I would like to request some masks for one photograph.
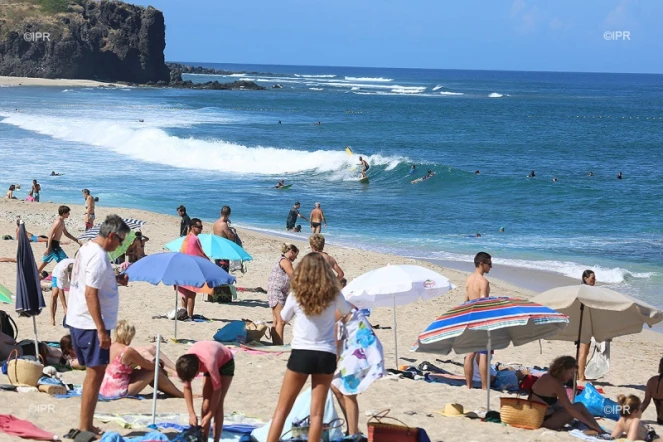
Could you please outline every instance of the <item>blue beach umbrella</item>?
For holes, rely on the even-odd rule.
[[[35,337],[35,355],[39,355],[36,321],[35,316],[40,315],[42,308],[46,307],[41,288],[40,280],[35,260],[29,240],[27,237],[24,223],[21,221],[18,234],[17,267],[16,294],[16,310],[20,316],[31,316],[33,320],[33,326]]]
[[[484,298],[470,301],[455,307],[439,317],[420,334],[412,350],[445,355],[452,350],[459,354],[488,350],[488,367],[490,367],[491,349],[505,349],[512,343],[516,346],[523,345],[529,342],[554,336],[567,326],[569,321],[568,316],[552,309],[526,300],[501,297],[503,298]],[[490,391],[489,387],[487,401],[489,410]]]
[[[252,257],[241,247],[232,241],[216,235],[208,234],[199,234],[198,238],[206,255],[213,259],[222,259],[238,261],[251,261]],[[180,237],[170,242],[164,246],[167,250],[180,251],[185,237]]]
[[[176,286],[175,295],[175,312],[177,312],[177,286],[186,286],[201,287],[206,284],[211,287],[233,283],[236,278],[230,275],[223,269],[204,258],[180,253],[165,252],[146,256],[130,266],[126,271],[129,281],[144,281],[156,285],[160,284]],[[175,320],[175,340],[177,340],[177,320]]]

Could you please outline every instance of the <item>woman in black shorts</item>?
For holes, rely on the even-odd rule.
[[[278,442],[286,419],[297,397],[310,375],[312,384],[309,439],[317,442],[321,437],[325,403],[336,368],[337,358],[337,348],[335,330],[336,310],[344,317],[351,311],[351,307],[341,294],[338,281],[330,266],[320,253],[311,253],[304,257],[295,269],[291,282],[292,295],[288,297],[280,315],[287,322],[296,317],[293,332],[292,349],[278,402],[266,442]]]

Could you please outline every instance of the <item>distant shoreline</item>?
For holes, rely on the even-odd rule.
[[[116,86],[112,83],[109,83],[92,80],[76,79],[50,79],[42,78],[24,77],[0,76],[0,87],[36,86],[67,87],[87,87],[110,86]]]

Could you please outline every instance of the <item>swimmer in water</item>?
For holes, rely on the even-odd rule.
[[[558,181],[556,177],[554,177],[553,180],[553,182],[557,182]]]
[[[474,174],[477,175],[481,174],[480,173],[480,171],[479,170],[475,170]]]
[[[422,181],[425,180],[426,180],[434,176],[435,174],[432,170],[428,170],[427,175],[423,177],[422,176]]]
[[[594,176],[593,172],[591,170],[588,174],[588,176],[591,176],[589,177]]]
[[[618,174],[617,179],[620,179],[621,181],[622,177],[622,173],[621,170]]]
[[[505,228],[504,227],[500,227],[499,231],[500,233],[504,233],[505,232]]]
[[[414,174],[416,170],[416,166],[414,165],[412,165],[410,170],[409,173],[410,174]]]
[[[280,188],[285,187],[284,180],[285,179],[280,180],[274,187],[276,188]]]
[[[480,238],[481,236],[481,234],[477,232],[475,236],[476,238]]]
[[[535,172],[533,169],[528,176],[529,178],[536,177]]]

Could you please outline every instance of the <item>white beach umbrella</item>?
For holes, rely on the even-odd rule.
[[[396,306],[409,304],[420,299],[428,300],[448,292],[456,287],[447,278],[440,274],[424,267],[413,265],[389,265],[366,273],[351,281],[342,292],[347,301],[360,308],[392,307],[394,316],[394,335],[396,368],[398,366]]]

